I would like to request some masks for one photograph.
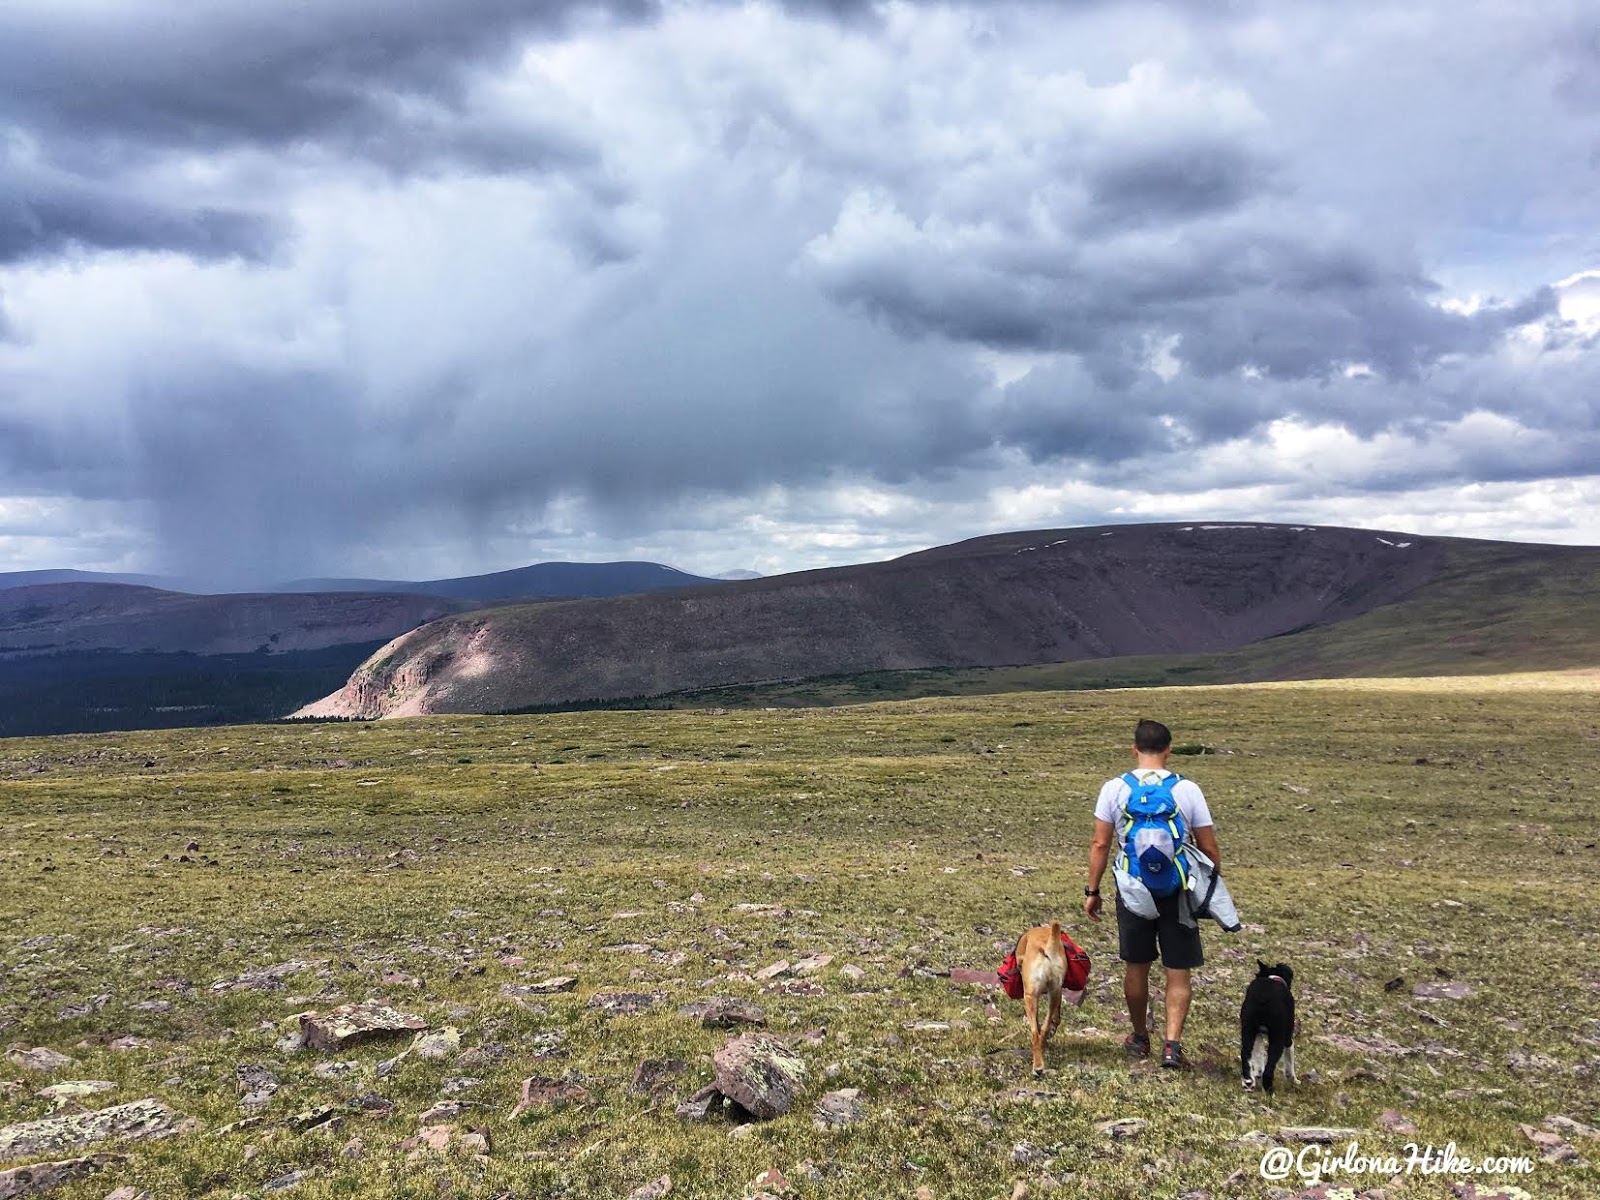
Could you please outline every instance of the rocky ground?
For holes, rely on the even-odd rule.
[[[1600,944],[1591,921],[1600,868],[1594,833],[1596,728],[1586,696],[1496,693],[1490,683],[1454,694],[1238,689],[1030,696],[788,713],[609,713],[220,730],[0,742],[0,870],[0,1197],[464,1196],[817,1197],[1585,1196],[1599,1192]],[[1112,929],[1088,925],[1077,911],[1091,798],[1140,714],[1168,718],[1193,756],[1179,764],[1210,793],[1245,932],[1212,935],[1187,1042],[1195,1069],[1182,1075],[1124,1062]],[[1059,915],[1096,961],[1088,992],[1048,1051],[1045,1079],[1030,1077],[1020,1011],[984,979],[1024,926]],[[1300,1086],[1249,1096],[1237,1087],[1236,1008],[1258,956],[1295,965],[1301,1012]],[[1534,1175],[1475,1177],[1385,1171],[1266,1182],[1257,1167],[1271,1149],[1334,1155],[1353,1140],[1374,1157],[1454,1141],[1461,1156],[1531,1155]]]

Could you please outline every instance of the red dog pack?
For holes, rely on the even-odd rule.
[[[1060,935],[1066,959],[1066,966],[1063,986],[1066,991],[1082,991],[1090,974],[1091,962],[1086,952],[1074,942],[1066,932],[1062,931]],[[1020,966],[1014,949],[1007,957],[997,973],[1001,988],[1010,999],[1019,1000],[1023,998],[1024,989]]]

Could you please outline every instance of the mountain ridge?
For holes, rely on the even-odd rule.
[[[485,712],[737,685],[759,680],[885,671],[1011,666],[1149,655],[1211,654],[1339,623],[1404,599],[1436,578],[1467,545],[1507,546],[1389,531],[1284,524],[1192,522],[1009,532],[931,548],[891,560],[641,596],[489,610],[438,621],[397,638],[356,671],[340,691],[300,711],[304,715],[378,717],[443,712]],[[1531,547],[1517,553],[1589,555],[1600,563],[1600,550]]]

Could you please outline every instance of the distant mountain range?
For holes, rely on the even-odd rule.
[[[42,570],[11,572],[0,572],[0,590],[54,584],[76,583],[99,584],[120,584],[187,591],[192,589],[176,586],[178,581],[171,578],[152,575],[97,572],[68,569],[48,569]]]
[[[1272,648],[1241,664],[1239,677],[1292,677],[1419,670],[1447,673],[1543,664],[1600,664],[1600,550],[1445,539],[1382,531],[1267,524],[1194,523],[1021,532],[984,537],[883,562],[650,594],[539,607],[510,606],[447,617],[397,638],[355,672],[344,687],[302,713],[365,718],[433,713],[491,712],[647,697],[685,691],[868,672],[985,668],[1143,656],[1145,662],[1229,653],[1257,644]]]
[[[638,560],[597,563],[547,562],[489,574],[418,581],[353,578],[311,578],[242,589],[223,589],[193,580],[157,575],[110,573],[61,569],[0,573],[0,590],[59,583],[125,584],[199,595],[247,594],[252,592],[286,594],[351,593],[424,595],[487,602],[612,596],[672,587],[693,586],[734,578],[757,578],[756,573],[739,571],[716,577],[697,576],[662,564]]]
[[[150,585],[180,582],[159,577],[60,570],[0,574],[0,736],[268,719],[280,716],[339,685],[374,649],[396,636],[442,616],[488,604],[612,596],[653,589],[708,585],[715,582],[650,562],[548,563],[482,576],[427,581],[309,580],[261,592],[220,593]]]
[[[354,592],[426,595],[489,602],[534,598],[565,599],[613,596],[714,583],[715,579],[693,575],[668,566],[640,560],[602,563],[549,562],[483,575],[423,581],[393,581],[369,579],[304,579],[271,587],[271,592],[340,593]]]

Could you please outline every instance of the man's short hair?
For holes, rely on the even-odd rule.
[[[1145,753],[1159,753],[1168,749],[1172,742],[1170,730],[1162,723],[1146,719],[1139,722],[1134,733],[1134,745],[1136,750]]]

